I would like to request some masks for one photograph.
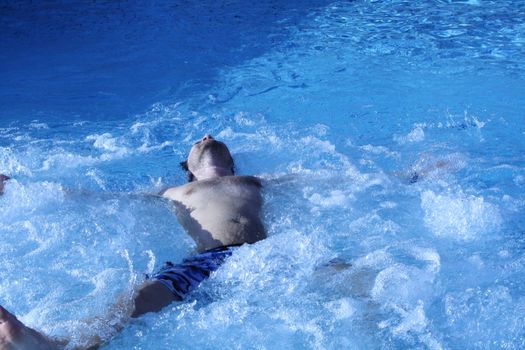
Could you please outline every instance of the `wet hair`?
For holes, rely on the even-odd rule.
[[[187,161],[182,161],[184,162],[180,162],[180,165],[183,170],[187,173],[187,180],[188,182],[192,182],[196,180],[196,179],[193,173],[189,170],[188,163]],[[232,168],[231,166],[232,175],[235,175],[235,166],[232,158]]]
[[[188,163],[187,161],[182,161],[184,162],[180,162],[180,165],[183,170],[187,173],[187,180],[188,182],[192,182],[195,180],[195,176],[191,172],[190,170],[189,172]]]

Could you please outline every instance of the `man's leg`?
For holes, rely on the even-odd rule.
[[[142,285],[135,295],[134,302],[134,307],[131,313],[131,317],[138,317],[146,313],[159,311],[166,306],[175,301],[180,301],[203,281],[207,279],[213,271],[217,270],[232,253],[232,247],[220,247],[200,253],[190,258],[184,259],[182,263],[174,265],[170,261],[156,274]]]
[[[53,350],[65,347],[65,343],[54,341],[34,330],[26,326],[13,315],[0,305],[0,350]],[[147,282],[140,287],[135,297],[131,317],[138,317],[149,312],[157,312],[174,301],[179,299],[160,282],[154,280]],[[110,317],[115,315],[118,311],[122,312],[123,319],[129,317],[129,310],[126,317],[126,311],[119,310],[123,306],[116,304]],[[103,342],[97,337],[93,337],[92,341],[88,342],[91,347],[96,348]],[[115,328],[118,332],[124,325],[119,323]]]
[[[11,350],[15,349],[20,350],[54,350],[59,348],[60,344],[56,343],[34,330],[26,326],[4,308],[0,305],[0,350]]]
[[[181,299],[176,297],[167,287],[157,280],[151,280],[143,284],[138,290],[134,300],[134,307],[131,316],[135,318],[149,312],[157,312],[174,301],[180,301]]]

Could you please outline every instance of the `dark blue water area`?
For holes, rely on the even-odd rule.
[[[284,25],[293,25],[300,20],[312,9],[323,5],[329,1],[267,1],[252,7],[242,1],[168,1],[96,2],[52,1],[32,2],[2,1],[0,5],[0,69],[2,77],[0,84],[0,115],[2,120],[29,119],[119,119],[142,112],[155,102],[174,99],[183,100],[200,92],[211,85],[219,69],[236,65],[269,50],[287,36],[280,28]]]

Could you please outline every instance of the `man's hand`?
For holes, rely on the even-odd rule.
[[[11,178],[5,175],[1,174],[0,175],[0,195],[3,194],[5,182]]]

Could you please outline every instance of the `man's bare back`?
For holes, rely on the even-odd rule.
[[[260,216],[262,201],[260,192],[261,184],[257,178],[249,176],[225,176],[221,177],[192,182],[182,186],[168,189],[162,195],[173,201],[178,219],[180,223],[197,244],[197,250],[203,251],[223,246],[240,245],[244,243],[254,243],[266,237]]]
[[[129,312],[118,312],[124,315],[123,323],[127,317],[137,317],[145,313],[158,311],[172,302],[183,298],[182,292],[195,287],[213,271],[219,267],[232,252],[229,247],[256,242],[267,237],[260,217],[262,208],[261,183],[257,178],[250,176],[234,176],[233,167],[233,160],[226,145],[207,134],[193,146],[186,163],[190,182],[181,186],[169,188],[160,195],[173,203],[175,212],[180,223],[197,244],[197,250],[201,253],[194,259],[186,259],[182,265],[162,270],[141,286],[135,294],[132,305],[117,305],[116,308],[129,308]],[[65,345],[49,339],[22,324],[16,317],[0,306],[0,350],[9,349],[52,349],[61,348]],[[89,348],[100,346],[100,338],[95,337],[94,343],[89,344]],[[188,286],[188,280],[197,282],[193,285]],[[180,278],[185,281],[182,285],[177,285]],[[120,329],[118,324],[115,329]]]

